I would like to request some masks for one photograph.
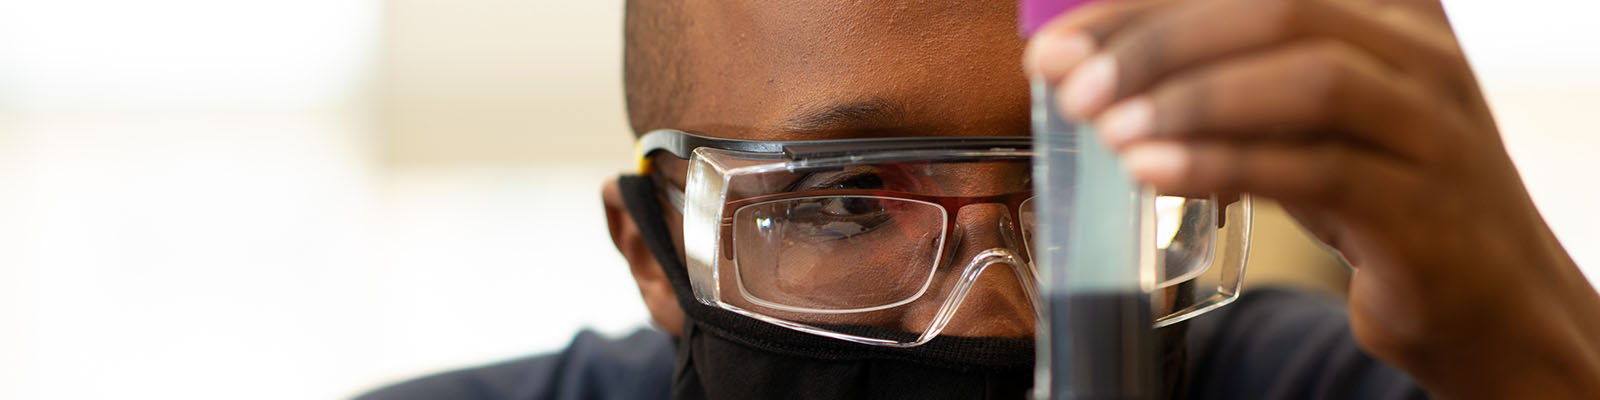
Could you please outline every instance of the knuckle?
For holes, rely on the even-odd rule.
[[[1350,65],[1349,61],[1356,50],[1349,44],[1336,40],[1319,40],[1306,45],[1297,61],[1294,73],[1300,76],[1306,98],[1311,104],[1312,116],[1321,121],[1326,121],[1337,116],[1341,100],[1358,80],[1358,71]]]
[[[1142,89],[1143,85],[1154,79],[1159,72],[1154,70],[1166,66],[1168,50],[1167,43],[1171,42],[1173,28],[1166,24],[1150,24],[1128,36],[1114,51],[1118,60],[1118,79],[1117,86],[1120,92],[1129,92]]]
[[[1308,11],[1308,2],[1303,0],[1242,0],[1240,5],[1259,16],[1261,29],[1265,29],[1271,37],[1292,37],[1300,34],[1305,30],[1304,17]]]
[[[1167,120],[1157,122],[1161,134],[1175,136],[1199,133],[1191,131],[1214,125],[1215,121],[1210,119],[1215,115],[1211,107],[1217,103],[1215,83],[1200,76],[1185,77],[1169,86],[1165,85],[1155,93],[1156,108],[1162,111],[1158,113],[1158,118]]]

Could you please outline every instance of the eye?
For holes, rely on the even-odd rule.
[[[842,240],[871,232],[890,220],[891,214],[882,198],[868,196],[858,195],[821,196],[799,199],[790,203],[787,213],[787,220],[796,230],[790,232],[816,240]],[[791,186],[791,191],[800,192],[823,190],[873,190],[886,188],[884,179],[869,169],[850,169],[814,173],[809,174]]]
[[[854,196],[823,196],[797,201],[791,205],[788,215],[789,222],[801,229],[798,233],[822,240],[837,240],[849,238],[870,232],[890,221],[891,213],[884,207],[884,202],[877,198]]]
[[[856,216],[884,212],[884,208],[881,202],[875,198],[855,197],[837,197],[825,199],[823,203],[823,211],[832,215],[839,216]]]
[[[884,188],[884,182],[882,178],[876,174],[866,173],[861,173],[845,177],[841,180],[836,181],[831,185],[830,189],[880,189]]]
[[[885,180],[872,167],[853,168],[809,173],[805,174],[788,186],[784,191],[791,192],[800,192],[817,190],[858,189],[882,189],[886,188]]]

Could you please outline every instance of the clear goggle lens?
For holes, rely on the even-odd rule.
[[[938,334],[972,290],[979,274],[1008,273],[1016,279],[998,279],[1013,296],[984,304],[1010,304],[1015,308],[985,314],[1015,314],[1031,319],[1036,275],[1030,260],[1036,202],[1031,198],[1030,160],[1011,154],[921,154],[924,159],[863,162],[860,157],[813,161],[802,166],[776,161],[770,156],[701,148],[691,164],[685,237],[695,291],[701,301],[794,329],[870,344],[905,346],[923,343]],[[1151,202],[1156,218],[1154,262],[1147,276],[1159,325],[1177,322],[1228,302],[1238,290],[1248,227],[1248,199],[1223,206],[1214,198],[1154,197]],[[715,247],[695,248],[693,243],[716,242]]]

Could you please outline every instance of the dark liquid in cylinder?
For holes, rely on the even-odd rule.
[[[1053,295],[1048,298],[1051,372],[1051,397],[1055,399],[1158,399],[1162,395],[1154,351],[1157,345],[1154,337],[1149,297],[1141,293],[1095,293],[1090,294]]]

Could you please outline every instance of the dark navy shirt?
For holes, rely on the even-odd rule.
[[[1189,336],[1190,347],[1191,399],[1426,399],[1426,395],[1407,375],[1364,354],[1352,338],[1344,308],[1326,299],[1282,288],[1249,291],[1233,304],[1192,320]],[[589,331],[580,332],[566,349],[555,354],[530,357],[430,376],[399,383],[362,395],[358,400],[407,400],[440,399],[479,400],[668,399],[674,364],[673,344],[666,334],[643,329],[621,340],[609,340]]]

